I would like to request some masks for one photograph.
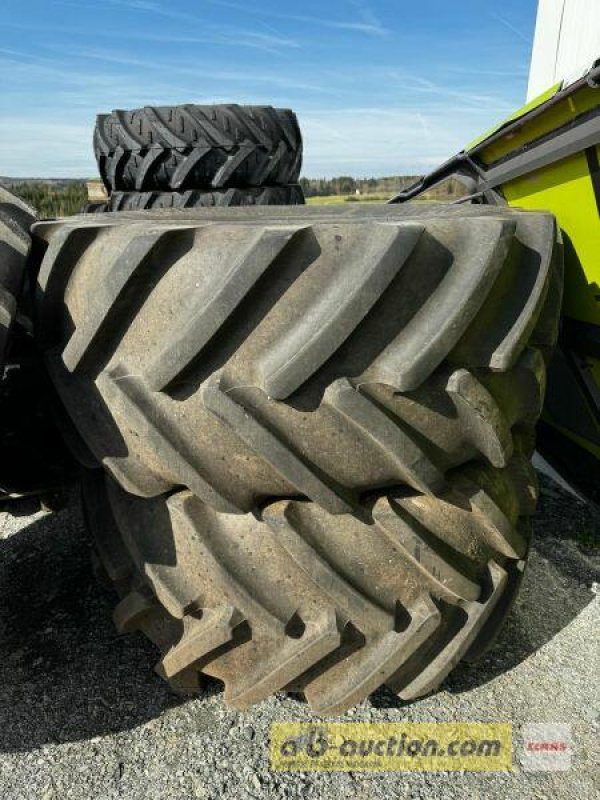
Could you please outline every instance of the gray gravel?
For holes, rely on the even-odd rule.
[[[598,603],[590,587],[599,580],[598,514],[545,478],[530,564],[519,599],[494,648],[481,664],[459,666],[436,695],[407,706],[383,690],[347,716],[348,721],[512,721],[517,735],[513,773],[280,773],[269,770],[268,733],[271,721],[311,719],[306,706],[295,698],[279,696],[242,715],[224,707],[217,683],[208,683],[201,697],[186,701],[173,695],[151,670],[157,655],[140,635],[118,637],[111,625],[112,594],[96,585],[89,566],[87,539],[76,497],[63,512],[16,518],[0,513],[0,800],[48,800],[110,798],[189,800],[193,798],[480,798],[591,798],[597,796],[593,767],[599,761],[596,746],[599,723],[598,660]],[[574,767],[568,772],[524,773],[519,764],[519,729],[525,722],[558,722],[571,724],[576,751]]]

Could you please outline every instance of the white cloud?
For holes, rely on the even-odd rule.
[[[361,176],[422,172],[443,161],[514,108],[509,100],[515,81],[491,80],[480,75],[509,77],[521,63],[521,55],[507,63],[491,59],[480,73],[467,67],[473,60],[455,61],[442,40],[432,62],[405,53],[401,59],[385,58],[398,44],[365,0],[346,0],[345,8],[320,12],[300,6],[296,16],[282,3],[274,13],[258,5],[218,0],[218,5],[246,11],[251,24],[238,25],[243,15],[222,13],[222,23],[203,22],[205,6],[188,4],[198,12],[187,14],[162,0],[112,0],[116,19],[125,16],[116,6],[127,6],[134,14],[156,16],[148,25],[123,25],[117,38],[106,26],[92,32],[53,27],[34,20],[27,28],[28,46],[0,46],[0,70],[10,77],[0,94],[0,174],[87,175],[95,170],[91,141],[96,112],[154,104],[239,102],[293,107],[298,113],[305,140],[305,175],[312,177],[351,174]],[[342,40],[341,61],[323,57],[323,42]],[[349,41],[377,54],[372,60],[355,60],[347,46]],[[259,49],[278,51],[278,59],[238,50],[237,39]],[[333,27],[387,38],[371,42],[363,36],[336,36]],[[107,7],[107,3],[59,0],[72,6]],[[282,35],[272,24],[285,20],[286,34]],[[206,40],[223,45],[221,49],[203,48]],[[445,63],[456,73],[448,78]],[[6,22],[16,29],[25,22]]]
[[[95,175],[97,171],[91,145],[91,127],[84,124],[66,124],[56,121],[38,121],[21,117],[4,117],[0,118],[0,174],[16,177],[86,177]]]
[[[269,18],[314,25],[318,27],[351,31],[369,36],[386,37],[390,32],[377,18],[369,7],[364,3],[357,0],[349,0],[349,4],[353,7],[355,13],[344,18],[336,19],[330,17],[311,14],[300,14],[277,11],[272,9],[262,10],[258,5],[249,3],[246,5],[228,0],[207,0],[213,5],[233,9],[257,16],[265,16]]]
[[[474,113],[473,109],[457,108],[450,114],[447,108],[426,112],[413,108],[365,108],[343,109],[327,112],[307,110],[299,114],[305,144],[304,175],[311,177],[327,177],[344,174],[360,177],[423,173],[430,170],[460,150],[475,135],[489,125],[487,112]]]

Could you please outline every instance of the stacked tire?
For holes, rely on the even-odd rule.
[[[118,110],[98,116],[94,136],[94,149],[101,177],[109,194],[109,202],[103,210],[113,211],[206,206],[289,205],[304,204],[304,197],[298,182],[302,161],[302,137],[296,116],[291,110],[262,106],[229,105],[192,105],[158,107],[150,106],[132,110]]]
[[[120,597],[114,616],[119,631],[142,630],[161,650],[157,671],[179,688],[197,687],[200,673],[224,681],[226,701],[242,709],[280,690],[302,691],[318,714],[339,714],[384,684],[406,701],[435,690],[461,658],[473,658],[489,647],[513,601],[526,561],[538,487],[530,461],[544,395],[546,364],[557,337],[563,278],[560,235],[552,215],[499,208],[403,205],[374,208],[254,208],[115,214],[100,226],[88,216],[34,226],[39,251],[46,250],[37,278],[36,332],[50,375],[78,437],[74,452],[84,469],[84,499],[102,568]],[[120,155],[104,168],[125,180],[131,157]],[[147,159],[146,180],[171,174],[164,164]]]
[[[31,247],[30,229],[35,220],[35,211],[21,200],[0,186],[0,378],[3,377],[5,359],[26,275],[26,265]]]
[[[34,340],[32,328],[32,296],[29,271],[37,261],[37,254],[32,252],[31,228],[36,219],[35,211],[12,193],[0,186],[0,487],[0,502],[2,509],[18,515],[37,511],[41,503],[49,507],[55,507],[65,483],[69,481],[71,461],[52,419],[50,396],[52,392]]]

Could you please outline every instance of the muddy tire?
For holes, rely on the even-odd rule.
[[[35,211],[14,195],[0,186],[0,379],[3,375],[6,351],[17,310],[17,306],[24,285],[26,265],[31,246],[30,228],[35,220]]]
[[[155,209],[176,209],[200,207],[225,207],[265,205],[301,205],[305,203],[303,191],[297,183],[287,186],[273,186],[258,188],[215,190],[216,191],[189,190],[185,192],[114,192],[106,209],[108,211]]]
[[[98,116],[94,136],[94,149],[102,179],[110,191],[181,191],[200,188],[257,187],[267,185],[285,185],[298,182],[302,160],[302,140],[296,116],[291,110],[268,107],[228,105],[214,106],[185,105],[168,107],[149,107],[128,111],[114,111],[110,114]]]
[[[556,338],[562,263],[555,222],[549,215],[480,208],[427,209],[391,207],[336,213],[315,208],[200,211],[170,221],[169,215],[110,215],[100,227],[88,218],[35,227],[47,250],[39,277],[38,330],[52,378],[86,449],[84,494],[103,567],[122,597],[114,616],[120,630],[142,629],[162,650],[158,671],[178,686],[196,686],[200,671],[225,681],[227,701],[242,709],[280,689],[302,690],[317,713],[339,713],[385,683],[407,700],[434,690],[463,656],[476,654],[492,639],[510,605],[525,563],[537,485],[529,461],[544,393],[545,358]]]

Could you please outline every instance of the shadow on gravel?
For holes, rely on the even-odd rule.
[[[0,539],[0,751],[28,751],[49,743],[76,741],[136,727],[181,702],[151,670],[158,653],[141,635],[117,636],[110,615],[116,598],[97,584],[92,573],[86,535],[78,501],[59,513],[43,516],[7,538]],[[493,649],[477,664],[460,664],[443,686],[451,692],[465,692],[514,667],[562,630],[591,600],[590,583],[600,581],[598,539],[600,524],[596,510],[582,504],[542,476],[543,490],[538,514],[534,521],[534,544],[529,565],[518,599]],[[395,696],[383,688],[370,701],[379,708],[403,705]],[[216,682],[209,681],[205,693],[220,691]]]
[[[42,516],[10,537],[0,541],[0,750],[9,751],[31,750],[46,743],[79,740],[134,727],[157,716],[165,709],[181,702],[151,670],[158,653],[140,635],[121,637],[114,630],[111,618],[114,596],[97,585],[91,569],[89,552],[79,504],[75,499],[69,507],[58,513]]]
[[[468,691],[513,668],[565,628],[595,598],[590,589],[593,582],[600,582],[600,516],[597,508],[579,501],[548,478],[539,474],[541,494],[537,513],[532,523],[532,548],[522,585],[516,601],[494,645],[479,661],[471,664],[461,662],[443,684],[443,688],[453,693]],[[371,698],[373,705],[382,708],[406,705],[384,687]]]

